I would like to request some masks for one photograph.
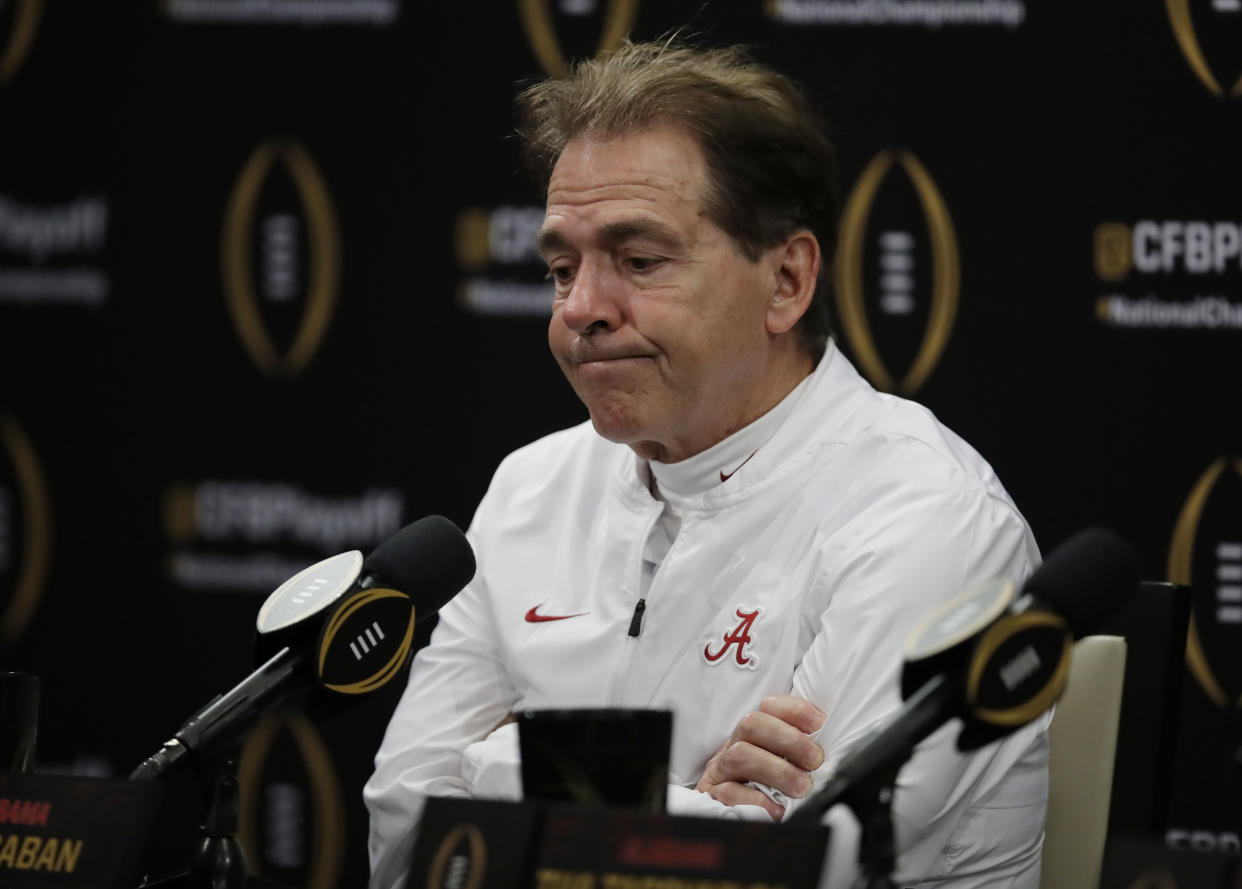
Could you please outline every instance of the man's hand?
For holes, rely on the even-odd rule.
[[[763,806],[776,821],[783,816],[784,809],[759,790],[745,786],[746,781],[754,781],[778,789],[790,797],[801,798],[811,789],[809,772],[824,762],[824,751],[807,735],[821,727],[826,715],[809,702],[793,695],[775,695],[764,699],[759,708],[741,717],[730,738],[709,761],[696,789],[729,806],[748,804]]]

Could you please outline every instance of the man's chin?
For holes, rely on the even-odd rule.
[[[609,441],[620,444],[630,444],[633,439],[635,431],[632,422],[613,416],[604,411],[590,410],[590,416],[593,427],[597,434]]]
[[[597,434],[608,441],[630,447],[639,458],[650,460],[665,460],[667,451],[659,442],[643,434],[641,429],[637,428],[632,424],[621,423],[607,417],[601,418],[599,414],[592,412],[591,416],[592,424]]]

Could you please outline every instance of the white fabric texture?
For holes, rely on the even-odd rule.
[[[901,705],[897,677],[907,636],[927,613],[975,583],[1002,576],[1024,579],[1040,561],[1031,531],[982,457],[917,404],[873,391],[831,342],[813,374],[796,390],[797,406],[742,464],[720,467],[729,479],[692,495],[659,489],[681,522],[657,567],[643,553],[666,504],[651,494],[649,467],[627,447],[601,439],[588,423],[554,434],[511,454],[499,468],[467,534],[479,560],[476,577],[444,610],[430,644],[417,654],[408,687],[393,716],[363,795],[371,814],[372,887],[398,885],[426,795],[512,797],[517,764],[511,725],[492,732],[512,712],[526,708],[638,707],[671,709],[675,715],[669,780],[678,810],[738,816],[691,787],[742,716],[771,694],[791,692],[814,702],[828,717],[814,737],[828,758],[813,775],[817,787],[843,755]],[[904,886],[1036,888],[1047,790],[1047,716],[972,756],[955,752],[956,720],[925,741],[899,777],[894,806],[899,854],[896,879]],[[627,634],[639,598],[647,603],[639,636]],[[528,622],[534,607],[540,615],[569,616],[564,620]]]

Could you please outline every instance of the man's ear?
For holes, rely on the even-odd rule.
[[[792,329],[808,308],[814,295],[821,262],[820,247],[814,234],[808,230],[799,230],[790,236],[783,244],[773,248],[775,265],[775,284],[766,317],[767,329],[771,335],[780,334]]]

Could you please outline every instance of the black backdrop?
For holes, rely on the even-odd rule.
[[[839,142],[845,215],[835,318],[841,344],[874,381],[924,402],[991,460],[1047,549],[1088,522],[1114,526],[1140,549],[1145,576],[1194,585],[1196,636],[1183,704],[1177,790],[1168,823],[1169,846],[1237,852],[1236,720],[1242,693],[1242,422],[1235,397],[1242,326],[1242,14],[1235,0],[738,0],[513,0],[403,5],[397,0],[177,0],[137,4],[0,1],[0,643],[4,666],[44,677],[40,769],[124,775],[196,707],[249,670],[252,621],[264,595],[299,566],[350,547],[366,551],[413,517],[441,512],[465,527],[499,459],[514,447],[585,417],[543,345],[550,296],[529,239],[541,216],[510,136],[513,87],[632,33],[647,39],[681,27],[713,43],[750,42],[760,57],[807,83]],[[251,857],[267,876],[316,888],[365,882],[365,816],[358,796],[397,689],[314,726],[292,712],[270,720],[248,742],[243,765]],[[195,787],[175,786],[146,867],[159,874],[181,866],[198,816]]]

